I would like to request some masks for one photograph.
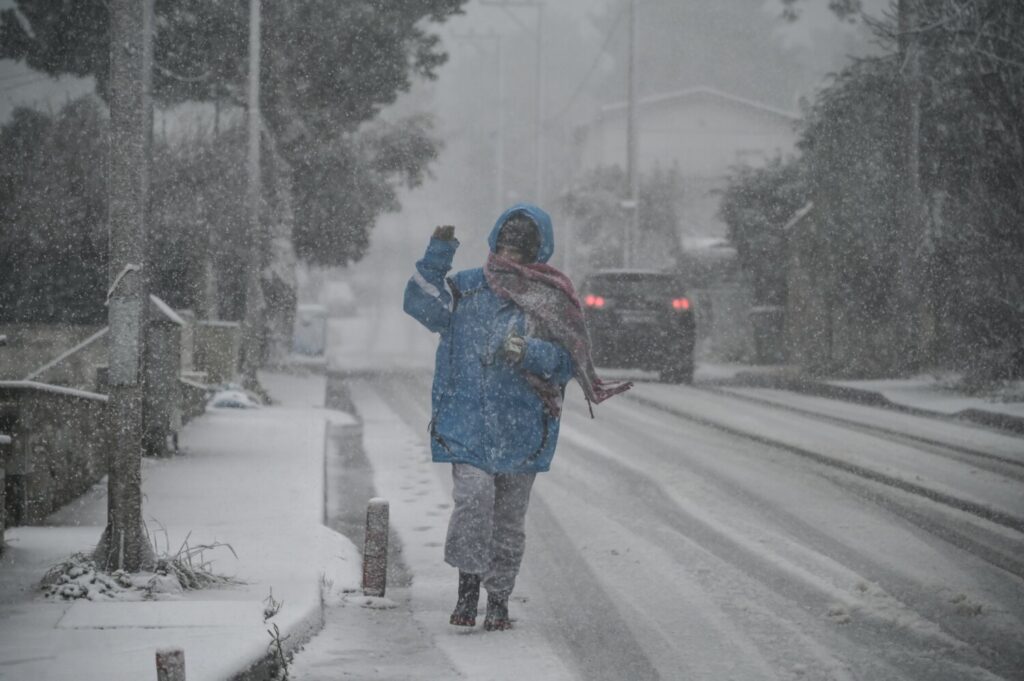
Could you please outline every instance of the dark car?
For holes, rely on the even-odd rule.
[[[633,368],[659,371],[661,381],[677,383],[692,383],[694,371],[695,326],[693,304],[681,279],[675,275],[653,271],[623,270],[598,270],[586,278],[580,290],[591,338],[595,364],[608,367]]]

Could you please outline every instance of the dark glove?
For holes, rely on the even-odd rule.
[[[433,233],[433,238],[445,241],[449,241],[454,240],[454,233],[455,227],[452,225],[446,225],[442,226],[437,226]]]
[[[502,349],[505,356],[511,363],[515,364],[521,361],[526,351],[526,339],[512,332],[505,340]]]

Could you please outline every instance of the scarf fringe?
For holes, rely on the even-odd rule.
[[[499,296],[511,300],[534,319],[540,322],[539,326],[545,331],[544,337],[560,344],[569,351],[576,368],[575,377],[583,391],[593,418],[593,406],[634,387],[631,381],[604,381],[597,376],[592,359],[590,341],[581,305],[570,279],[553,267],[544,263],[519,264],[491,252],[483,269],[490,288]],[[544,403],[549,413],[556,417],[561,415],[562,388],[532,374],[527,374],[528,380]]]

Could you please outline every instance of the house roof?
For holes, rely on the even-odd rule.
[[[701,97],[723,100],[749,108],[769,113],[794,121],[800,118],[797,113],[780,109],[766,104],[734,95],[706,86],[699,86],[678,91],[663,93],[642,98],[638,102],[640,106],[661,104],[676,101]],[[601,108],[602,114],[622,110],[627,107],[627,102],[623,101],[606,105]]]

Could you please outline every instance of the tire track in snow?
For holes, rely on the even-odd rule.
[[[695,414],[665,403],[660,400],[627,393],[628,397],[634,402],[692,422],[704,426],[714,428],[729,434],[789,452],[821,464],[842,470],[862,478],[887,485],[969,513],[1024,534],[1024,518],[920,484],[832,456],[825,455],[807,448],[737,427],[722,420]]]
[[[858,594],[853,606],[864,612],[863,596],[876,595],[882,600],[872,604],[866,613],[883,634],[874,643],[886,648],[890,634],[901,632],[908,617],[916,618],[920,627],[917,644],[922,652],[912,658],[916,665],[936,647],[963,648],[963,641],[978,649],[993,647],[1006,651],[1018,650],[1017,654],[991,665],[1013,678],[1012,670],[1023,665],[1018,636],[1003,629],[976,625],[950,628],[949,613],[954,607],[938,598],[925,586],[913,582],[844,544],[828,534],[743,487],[676,451],[671,453],[677,464],[722,491],[723,496],[746,506],[751,514],[784,528],[803,546],[833,564],[828,568],[853,587],[858,573],[842,566],[856,565],[872,574],[874,580],[883,584],[885,591],[878,594]],[[764,547],[750,541],[737,543],[737,532],[701,515],[668,489],[669,481],[650,477],[647,473],[623,462],[618,439],[645,444],[653,441],[651,423],[640,424],[634,409],[619,409],[625,413],[616,419],[614,429],[631,428],[629,433],[603,433],[592,439],[567,430],[568,438],[591,453],[605,451],[601,464],[615,470],[614,476],[636,496],[645,497],[659,509],[655,514],[683,535],[693,537],[729,563],[745,571],[771,589],[783,588],[783,595],[799,601],[807,588],[818,593],[817,602],[821,608],[829,609],[828,599],[834,590],[822,587],[820,576],[815,576],[808,585],[808,574],[802,566],[792,573],[776,564]],[[662,449],[670,450],[679,443],[678,433],[663,436]],[[642,523],[632,527],[637,533],[650,532]],[[966,670],[985,661],[977,658],[967,664]],[[791,558],[776,554],[784,563]],[[726,453],[706,452],[708,457]],[[612,447],[619,456],[607,452]],[[914,610],[923,606],[923,614]],[[889,593],[900,594],[894,599]]]
[[[807,657],[802,664],[806,669],[797,675],[803,678],[843,678],[847,664],[844,660],[850,654],[856,662],[857,672],[850,678],[914,678],[943,679],[996,678],[983,669],[979,660],[974,663],[961,658],[973,658],[973,654],[961,652],[954,655],[948,651],[972,651],[955,635],[951,635],[936,626],[927,615],[934,615],[934,603],[928,606],[924,617],[904,603],[888,595],[891,591],[918,604],[935,600],[935,595],[913,585],[909,585],[898,575],[888,573],[878,565],[872,564],[828,536],[816,531],[806,531],[778,512],[770,512],[771,505],[748,494],[744,502],[758,514],[765,516],[795,532],[800,542],[820,553],[830,561],[838,561],[838,565],[858,563],[860,568],[869,570],[889,591],[878,590],[870,596],[889,602],[888,610],[882,610],[878,604],[869,604],[868,613],[881,621],[870,623],[876,633],[866,638],[862,634],[853,652],[843,651],[837,656],[832,652],[838,645],[836,640],[848,635],[849,628],[832,624],[823,614],[843,600],[834,597],[835,587],[823,582],[820,586],[815,616],[793,625],[785,618],[776,620],[775,626],[801,641],[802,648],[807,651]],[[586,576],[581,582],[587,586],[583,589],[558,587],[559,581],[552,582],[555,588],[542,590],[545,599],[551,600],[554,612],[563,615],[556,626],[549,623],[553,635],[565,637],[577,658],[581,660],[586,678],[620,678],[621,674],[610,664],[621,657],[617,655],[595,655],[593,651],[607,652],[606,622],[594,623],[595,618],[606,619],[613,613],[612,619],[616,625],[629,622],[625,632],[634,631],[647,648],[653,644],[643,638],[656,633],[638,623],[643,621],[622,584],[599,573]],[[564,493],[554,498],[542,492],[534,498],[540,501],[531,516],[537,517],[528,535],[531,543],[543,542],[541,551],[528,550],[526,570],[533,562],[530,557],[549,554],[548,545],[559,546],[570,533],[562,527],[564,519],[556,518],[565,507],[564,501],[571,493],[580,494],[580,490],[563,485],[565,469],[547,477],[538,490],[553,483]],[[429,393],[429,375],[411,377],[395,377],[389,399],[406,420],[414,423],[417,431],[429,418],[429,410],[423,397]],[[778,572],[744,569],[742,565],[729,562],[728,557],[744,556],[742,547],[723,552],[719,542],[729,545],[729,531],[725,540],[715,540],[713,531],[709,543],[720,550],[708,552],[727,568],[731,566],[742,573],[748,589],[767,589],[771,591],[775,586],[795,580],[799,583],[806,577],[798,571],[795,577],[784,570]],[[671,522],[669,529],[653,535],[644,534],[645,523],[621,523],[622,527],[652,547],[668,545],[657,550],[671,551],[682,565],[688,556],[682,547],[690,544],[692,550],[691,521]],[[546,567],[536,568],[544,575],[550,574],[551,566],[564,568],[573,565],[572,573],[578,572],[577,565],[587,566],[588,561],[579,558],[569,561],[563,556],[564,552],[550,551],[554,557],[549,560]],[[916,619],[921,626],[912,645],[908,649],[893,648],[893,642],[906,638],[907,619]],[[612,430],[633,427],[628,416],[603,411],[610,408],[603,407],[597,424],[607,422],[606,414],[613,417]],[[572,442],[571,429],[566,428],[565,444],[560,446],[555,466],[561,468],[565,461],[573,458],[572,449],[564,446]],[[789,611],[797,621],[800,615],[799,596],[794,599],[782,594],[781,603],[791,603]],[[859,620],[865,615],[863,606],[855,601],[853,605],[847,603],[844,607]],[[669,502],[669,506],[659,505],[654,515],[672,518],[674,502]],[[612,435],[598,443],[589,442],[586,449],[591,452],[616,440]],[[708,590],[713,590],[722,581],[717,575],[707,579]],[[1005,649],[1007,642],[984,635],[980,638],[990,640],[996,647]],[[740,498],[744,496],[742,489],[736,488],[727,492],[727,496]],[[879,657],[875,650],[887,651],[884,659],[865,660],[864,655]],[[698,472],[700,478],[717,484],[717,479],[706,472]],[[840,484],[850,474],[831,469]],[[595,499],[599,493],[584,486],[582,494]],[[712,438],[722,440],[721,430],[713,428],[708,432]],[[641,673],[638,668],[629,678],[659,678]],[[768,557],[768,567],[773,567],[776,560],[785,564],[786,558]],[[624,439],[643,442],[642,434],[634,433]],[[616,480],[629,479],[619,470],[614,473]],[[618,524],[621,519],[617,517],[605,518],[605,522]],[[598,607],[580,608],[578,603],[595,603]],[[558,531],[550,536],[543,528],[557,527]],[[772,611],[758,615],[771,622]],[[765,550],[763,546],[754,545],[748,548],[756,552]],[[739,615],[733,609],[731,616],[752,616],[749,612]],[[647,410],[653,420],[662,410],[652,412]],[[578,413],[572,416],[583,418],[582,409],[575,409]],[[647,606],[654,608],[665,605],[657,602]],[[552,592],[562,597],[551,599],[548,594]],[[642,497],[642,486],[633,490]],[[978,637],[970,636],[972,645],[976,644]],[[874,673],[864,675],[869,665]],[[728,602],[720,606],[729,612]],[[758,675],[737,678],[765,678]],[[409,389],[410,383],[418,384],[414,390]],[[816,669],[820,676],[807,674]],[[603,586],[597,588],[595,580],[600,580]],[[816,624],[822,632],[812,631]],[[1009,667],[996,665],[999,670]],[[848,576],[845,581],[851,581],[854,577]],[[821,478],[831,477],[816,473]],[[779,668],[786,669],[783,661]],[[750,579],[756,585],[750,587]],[[768,644],[762,641],[762,649]],[[1006,678],[1014,678],[1011,672]],[[762,631],[761,636],[770,636]],[[939,662],[930,662],[935,657]],[[936,664],[945,665],[941,669]]]
[[[1016,459],[976,449],[959,444],[954,444],[918,434],[913,434],[855,418],[825,412],[813,407],[799,406],[772,397],[762,389],[738,389],[708,385],[699,385],[694,388],[720,396],[744,401],[798,414],[866,433],[875,434],[897,442],[927,447],[929,452],[982,467],[989,471],[1024,481],[1024,458]],[[1001,440],[1019,439],[1001,433],[997,434],[973,424],[957,423],[958,427],[979,430],[986,435],[997,437]],[[880,407],[868,407],[843,403],[844,408],[874,409],[880,411]],[[912,416],[901,414],[904,418],[925,419],[930,417],[916,415]],[[949,425],[949,419],[936,419],[937,424]],[[1024,438],[1019,443],[1019,451],[1024,453]],[[827,402],[826,398],[813,398],[820,402]]]
[[[681,412],[677,409],[656,400],[655,408],[708,427],[810,458],[837,470],[829,477],[837,484],[945,541],[971,553],[1024,581],[1024,561],[1020,552],[1021,531],[1017,526],[1024,522],[999,523],[987,514],[976,513],[971,503],[953,495],[946,495],[947,504],[935,496],[943,494],[930,488],[850,464],[834,457],[824,457],[769,437],[762,437],[745,430],[726,427],[715,421]],[[950,523],[947,518],[937,522],[933,517],[935,509],[922,509],[921,504],[914,501],[915,497],[945,506],[951,510],[968,513],[989,522],[994,522],[1001,527],[958,522]],[[647,398],[633,398],[646,404]],[[870,474],[863,475],[861,470],[868,470]],[[1024,486],[1020,495],[1024,501]],[[921,495],[921,488],[929,492]],[[744,400],[749,403],[760,400]]]

